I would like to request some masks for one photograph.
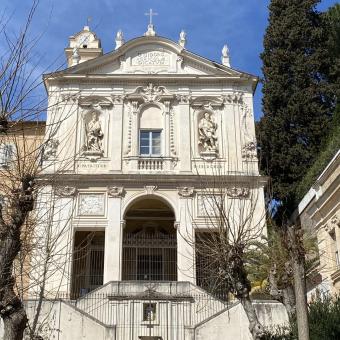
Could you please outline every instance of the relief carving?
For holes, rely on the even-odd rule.
[[[79,199],[78,214],[81,216],[93,216],[104,215],[104,199],[106,197],[102,194],[81,194],[79,195]]]
[[[58,146],[59,146],[59,140],[54,138],[51,138],[45,143],[43,153],[43,160],[48,160],[52,158],[56,158]]]
[[[154,193],[157,189],[157,186],[145,186],[144,188],[147,194],[150,195]]]
[[[181,94],[177,94],[176,97],[177,101],[181,104],[189,104],[192,98],[192,96],[191,95]]]
[[[185,198],[192,197],[194,193],[194,188],[192,187],[181,187],[179,188],[178,189],[178,195],[183,198]]]
[[[108,196],[111,197],[122,197],[124,193],[124,188],[122,187],[112,186],[114,187],[108,187]]]
[[[75,195],[77,191],[78,190],[74,187],[70,186],[57,186],[55,189],[55,193],[57,196],[64,197],[71,197]]]
[[[242,149],[242,158],[246,161],[258,160],[257,159],[257,146],[255,142],[249,142],[243,146]]]
[[[175,157],[177,155],[176,151],[175,142],[174,119],[174,110],[172,109],[170,109],[170,148],[171,156]]]
[[[172,96],[166,89],[164,86],[160,86],[154,85],[150,83],[146,86],[141,86],[137,87],[135,91],[132,94],[128,95],[132,98],[137,97],[141,97],[145,103],[154,102],[160,101],[163,97],[171,98]]]
[[[241,187],[230,187],[232,188],[227,188],[227,196],[231,198],[245,198],[249,197],[250,191],[250,189],[249,188]]]

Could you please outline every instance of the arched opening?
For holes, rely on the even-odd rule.
[[[128,280],[159,281],[177,281],[177,246],[176,231],[174,227],[175,216],[173,210],[165,203],[160,199],[148,197],[142,200],[135,201],[127,211],[125,215],[126,224],[124,229],[123,238],[123,247],[122,280]]]

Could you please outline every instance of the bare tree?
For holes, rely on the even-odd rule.
[[[59,104],[64,100],[57,96],[53,103],[48,103],[43,88],[40,60],[33,52],[40,39],[31,37],[30,30],[39,1],[34,0],[24,24],[18,33],[10,29],[10,22],[3,13],[0,19],[0,35],[3,48],[0,57],[0,182],[0,315],[4,324],[4,338],[10,340],[22,339],[28,320],[23,301],[27,296],[29,290],[35,290],[41,303],[46,294],[45,282],[55,269],[56,259],[52,255],[58,245],[58,241],[66,231],[68,221],[57,221],[61,226],[55,229],[56,221],[52,219],[56,214],[56,207],[50,204],[55,198],[54,187],[60,185],[57,174],[45,177],[46,166],[44,162],[47,157],[56,157],[57,146],[54,136],[61,122],[69,116],[72,112],[60,112],[52,117],[46,125],[45,120],[47,110],[59,110]],[[39,279],[32,277],[32,264],[38,251],[41,259]],[[30,325],[30,337],[33,338],[37,332],[40,308],[38,303],[37,313]],[[42,244],[38,242],[37,225],[46,239]],[[62,171],[62,166],[68,166],[70,159],[64,159],[59,170]],[[50,205],[42,211],[42,205]],[[50,192],[44,194],[46,187]],[[47,68],[56,63],[53,61]]]
[[[211,175],[198,175],[200,186],[197,191],[199,206],[199,215],[203,216],[204,223],[193,216],[191,217],[194,228],[194,235],[187,232],[183,236],[186,240],[195,250],[197,283],[212,293],[217,295],[221,298],[227,299],[232,295],[240,301],[248,318],[250,331],[254,339],[259,339],[263,334],[263,327],[260,323],[250,297],[251,285],[247,272],[248,256],[255,240],[260,240],[266,231],[265,226],[266,214],[264,210],[263,198],[261,196],[264,183],[259,181],[259,179],[245,180],[225,171],[221,170]]]

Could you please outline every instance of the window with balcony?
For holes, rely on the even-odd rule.
[[[159,130],[141,130],[140,133],[139,150],[140,148],[140,156],[149,157],[160,157],[161,155],[161,131]]]

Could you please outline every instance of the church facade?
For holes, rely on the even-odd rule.
[[[210,201],[216,196],[214,186],[219,178],[224,178],[218,189],[231,215],[235,207],[248,202],[253,208],[249,226],[254,232],[265,233],[265,207],[263,190],[267,180],[259,176],[253,110],[253,96],[257,83],[257,77],[230,68],[228,48],[223,48],[221,63],[214,62],[190,52],[185,48],[186,36],[182,31],[178,43],[156,35],[152,23],[144,36],[125,42],[121,31],[116,34],[116,50],[103,55],[99,39],[88,27],[69,39],[69,47],[65,49],[69,68],[44,76],[49,102],[46,126],[46,150],[43,163],[46,186],[40,196],[39,214],[44,221],[36,234],[41,245],[51,242],[48,256],[41,250],[35,257],[31,277],[36,284],[43,277],[45,297],[60,297],[70,302],[60,305],[58,332],[62,339],[200,339],[207,336],[217,339],[227,338],[248,339],[247,321],[240,305],[231,306],[207,291],[207,282],[195,244],[201,234],[210,231],[211,216],[215,213]],[[271,303],[278,314],[271,314],[269,324],[280,314],[279,321],[285,321],[285,316],[279,304]],[[39,293],[40,285],[30,291],[32,300]],[[57,309],[46,302],[44,312]],[[48,329],[53,333],[56,327]]]

